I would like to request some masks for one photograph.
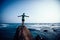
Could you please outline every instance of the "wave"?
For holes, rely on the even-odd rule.
[[[3,27],[8,27],[10,25],[8,24],[0,24],[0,28]]]

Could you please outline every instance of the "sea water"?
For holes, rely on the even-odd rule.
[[[46,40],[57,40],[57,36],[59,39],[60,35],[60,23],[25,23],[25,25],[30,31],[34,39],[37,35],[38,35],[43,38],[46,38]],[[1,23],[0,26],[0,40],[13,40],[14,36],[16,32],[16,28],[17,29],[20,24],[21,26],[21,23]],[[46,30],[48,31],[43,31]],[[55,31],[54,32],[54,30],[55,30]]]

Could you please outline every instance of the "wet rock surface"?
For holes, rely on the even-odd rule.
[[[16,33],[14,39],[15,40],[33,40],[33,38],[30,32],[26,27],[27,26],[18,26],[17,31],[16,29]]]

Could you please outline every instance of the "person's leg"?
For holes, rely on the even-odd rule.
[[[22,21],[22,25],[24,26],[24,21]]]

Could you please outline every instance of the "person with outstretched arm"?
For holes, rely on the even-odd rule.
[[[24,25],[24,23],[25,19],[23,18],[28,17],[30,16],[26,16],[24,12],[23,15],[18,16],[18,17],[22,17],[22,25]]]

